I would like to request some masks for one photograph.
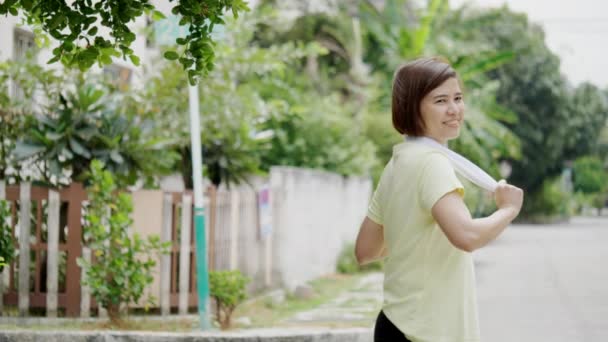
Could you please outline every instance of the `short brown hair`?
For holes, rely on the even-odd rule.
[[[401,134],[405,134],[411,136],[419,136],[423,135],[425,127],[420,111],[420,105],[423,98],[434,89],[450,78],[458,78],[457,73],[443,57],[428,57],[414,60],[403,65],[396,71],[393,83],[392,98],[392,119],[394,128]]]

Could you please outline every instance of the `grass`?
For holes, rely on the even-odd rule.
[[[347,275],[341,274],[331,275],[317,279],[309,283],[315,292],[312,299],[300,299],[288,294],[284,302],[279,304],[273,304],[271,300],[263,297],[251,300],[239,306],[235,311],[234,318],[247,317],[251,319],[252,327],[265,327],[292,326],[296,325],[285,320],[299,312],[311,310],[336,298],[339,294],[347,289],[353,289],[359,280],[366,275],[360,273]],[[326,324],[332,327],[338,327],[353,326],[353,323],[341,322],[326,322]],[[307,325],[304,323],[297,323],[298,326]],[[345,307],[353,307],[349,302]]]

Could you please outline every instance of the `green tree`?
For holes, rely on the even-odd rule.
[[[46,32],[60,43],[53,51],[54,56],[48,63],[61,62],[66,66],[77,67],[84,71],[88,69],[96,63],[103,65],[112,64],[112,57],[129,58],[135,65],[139,65],[139,58],[130,47],[137,37],[129,26],[136,18],[146,15],[158,20],[165,17],[147,0],[128,0],[84,1],[5,0],[0,5],[0,15],[23,15],[26,23],[37,28],[38,32]],[[188,25],[188,35],[177,38],[176,43],[183,47],[181,55],[174,51],[165,52],[166,59],[178,59],[187,72],[191,83],[195,83],[198,77],[212,68],[214,55],[212,33],[214,25],[223,24],[223,11],[230,10],[236,18],[239,13],[249,9],[243,0],[198,1],[194,0],[169,0],[176,3],[171,12],[181,18],[180,25]],[[108,30],[110,34],[104,34],[100,27]]]
[[[593,156],[584,156],[575,160],[573,164],[573,182],[574,190],[587,194],[596,193],[600,193],[608,190],[608,174],[604,168],[600,159]]]
[[[496,97],[498,103],[516,113],[518,121],[507,125],[520,138],[522,145],[522,159],[512,160],[513,170],[510,181],[530,191],[538,190],[546,177],[559,174],[561,167],[561,158],[564,147],[564,137],[568,122],[565,81],[559,72],[559,58],[548,49],[544,41],[544,33],[539,26],[529,23],[525,15],[511,12],[507,7],[497,9],[468,12],[470,16],[476,17],[479,22],[486,23],[483,30],[469,31],[466,37],[500,49],[506,49],[515,52],[515,59],[487,73],[490,78],[500,82]]]
[[[249,279],[243,276],[237,269],[233,271],[212,271],[209,273],[210,295],[215,299],[217,319],[222,330],[228,330],[231,326],[231,320],[232,314],[237,305],[244,301],[247,297],[246,292],[246,285],[249,281]]]
[[[598,155],[600,152],[601,142],[599,140],[602,130],[608,123],[608,97],[595,86],[588,83],[583,83],[577,87],[569,98],[568,117],[568,134],[564,135],[565,143],[564,154],[563,158],[569,160],[588,154]]]
[[[273,165],[285,165],[320,168],[345,174],[352,174],[369,169],[369,159],[362,163],[360,156],[370,157],[369,151],[372,147],[359,139],[348,121],[353,111],[344,104],[336,93],[325,94],[315,87],[316,83],[300,73],[304,60],[309,56],[322,54],[325,50],[317,44],[291,41],[263,44],[253,38],[257,27],[262,23],[274,23],[277,19],[276,14],[266,8],[245,16],[237,21],[227,21],[227,33],[216,49],[219,58],[215,68],[208,76],[208,81],[200,85],[200,106],[202,113],[202,136],[204,171],[214,184],[243,182],[249,175],[267,170]],[[181,155],[187,156],[191,151],[187,148],[188,124],[185,119],[186,107],[176,100],[185,96],[187,90],[173,66],[168,65],[159,68],[161,73],[147,82],[148,86],[142,97],[152,118],[159,122],[165,135],[177,137]],[[182,172],[187,185],[191,167],[183,157]]]

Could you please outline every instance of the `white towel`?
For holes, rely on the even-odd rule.
[[[491,192],[494,192],[498,183],[482,169],[461,155],[449,149],[448,147],[441,144],[435,140],[427,137],[406,137],[405,139],[412,142],[424,144],[438,149],[444,152],[448,157],[456,171],[461,175],[473,183],[482,188]]]

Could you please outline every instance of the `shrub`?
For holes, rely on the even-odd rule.
[[[582,192],[587,194],[592,193],[600,193],[605,191],[608,185],[608,176],[603,167],[602,162],[599,158],[590,156],[578,158],[574,163],[573,168],[573,180],[574,190]]]
[[[156,264],[153,253],[168,253],[168,244],[161,244],[159,236],[150,236],[147,240],[143,240],[137,233],[130,234],[129,230],[132,225],[132,202],[130,197],[122,192],[116,195],[117,191],[113,174],[103,168],[103,164],[95,159],[91,164],[91,184],[88,190],[89,204],[85,218],[85,239],[92,251],[93,258],[92,262],[88,262],[81,258],[78,262],[86,274],[85,283],[91,287],[91,292],[96,301],[107,310],[110,319],[114,324],[120,321],[120,309],[122,305],[138,301],[144,292],[144,288],[153,282],[152,269]]]
[[[231,271],[209,271],[210,291],[210,296],[214,298],[216,302],[216,309],[217,319],[222,330],[230,329],[231,323],[231,317],[235,307],[246,299],[246,284],[250,281],[237,270]]]
[[[3,262],[0,266],[0,271],[1,273],[5,265],[10,263],[13,260],[15,253],[14,245],[13,244],[12,229],[10,225],[10,206],[8,202],[0,199],[0,259],[1,257]]]
[[[546,179],[538,191],[527,196],[524,202],[524,208],[522,216],[529,220],[543,222],[554,220],[557,218],[564,218],[569,216],[570,212],[569,195],[567,191],[563,189],[561,180],[558,176],[557,178]]]

